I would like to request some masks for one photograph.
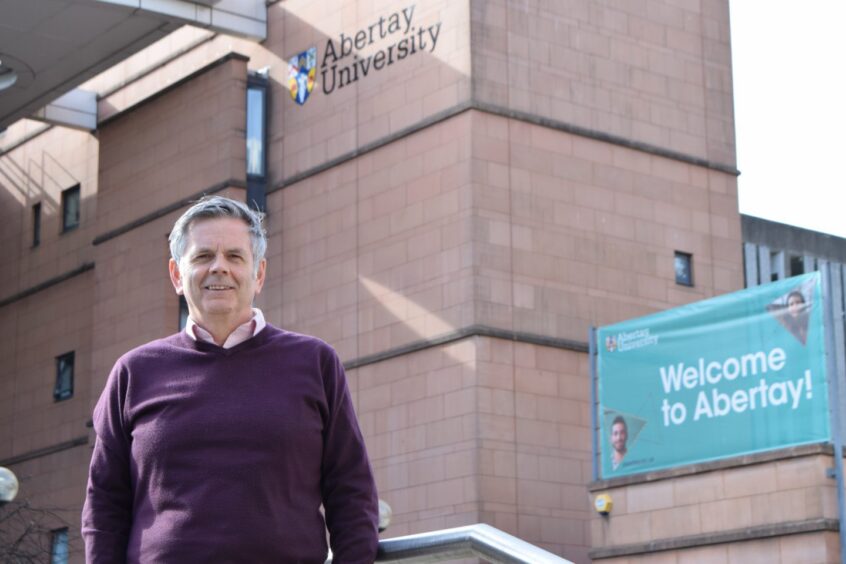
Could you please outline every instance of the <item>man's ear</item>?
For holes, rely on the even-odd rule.
[[[180,272],[178,264],[172,257],[169,261],[168,267],[171,281],[177,294],[182,296],[183,292],[183,283]]]
[[[255,289],[255,294],[257,295],[260,293],[264,283],[266,274],[266,267],[267,261],[263,258],[260,262],[256,278]]]

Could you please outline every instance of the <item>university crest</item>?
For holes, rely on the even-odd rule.
[[[288,77],[289,87],[292,99],[299,105],[303,105],[308,98],[314,87],[316,71],[316,66],[317,50],[315,46],[309,49],[300,53],[289,60],[289,70]]]

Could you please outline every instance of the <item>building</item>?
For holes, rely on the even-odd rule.
[[[343,359],[383,499],[394,508],[390,536],[480,522],[488,523],[578,562],[633,559],[657,539],[689,539],[658,546],[670,560],[684,554],[735,554],[736,546],[788,551],[766,531],[739,537],[737,531],[757,524],[744,513],[735,519],[712,518],[713,529],[681,529],[688,506],[664,491],[714,475],[732,476],[784,463],[697,470],[689,477],[592,485],[629,499],[606,521],[592,511],[590,390],[587,343],[589,328],[743,288],[744,266],[736,183],[728,8],[727,1],[610,3],[590,1],[520,3],[507,1],[309,2],[286,0],[257,6],[244,2],[232,26],[178,27],[184,21],[209,26],[203,11],[166,15],[141,6],[137,49],[121,46],[6,112],[0,137],[0,189],[3,243],[15,251],[12,267],[0,275],[0,464],[15,469],[34,503],[64,508],[73,540],[90,451],[89,414],[114,360],[130,348],[179,329],[181,308],[165,274],[168,229],[190,201],[205,193],[224,194],[267,207],[269,279],[258,303],[271,323],[319,336],[334,345]],[[65,85],[90,94],[77,106],[88,121],[39,109]],[[790,538],[827,552],[834,537],[829,504],[822,501],[825,527]],[[824,449],[789,459],[821,469],[828,455]],[[792,532],[777,524],[799,522],[771,511],[769,525],[777,536]],[[94,9],[129,18],[129,10],[106,1]],[[806,494],[822,496],[828,483],[820,476]]]
[[[839,517],[832,445],[810,444],[595,482],[588,487],[595,495],[608,494],[614,502],[612,515],[592,521],[593,560],[613,562],[741,562],[745,561],[818,562],[840,562]],[[843,266],[846,255],[845,239],[744,215],[740,217],[743,240],[745,285],[751,287],[820,269],[827,264],[831,272],[832,309],[835,313],[834,334],[837,369],[842,374],[843,345]],[[845,391],[841,389],[838,404],[842,413]],[[843,417],[839,418],[842,437]]]

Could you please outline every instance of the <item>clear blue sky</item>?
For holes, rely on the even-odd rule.
[[[846,0],[730,0],[738,167],[742,173],[739,179],[739,206],[742,213],[846,237],[846,30]]]

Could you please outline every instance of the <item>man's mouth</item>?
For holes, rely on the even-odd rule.
[[[220,291],[229,290],[233,288],[231,286],[223,285],[206,285],[203,289],[214,291]]]

